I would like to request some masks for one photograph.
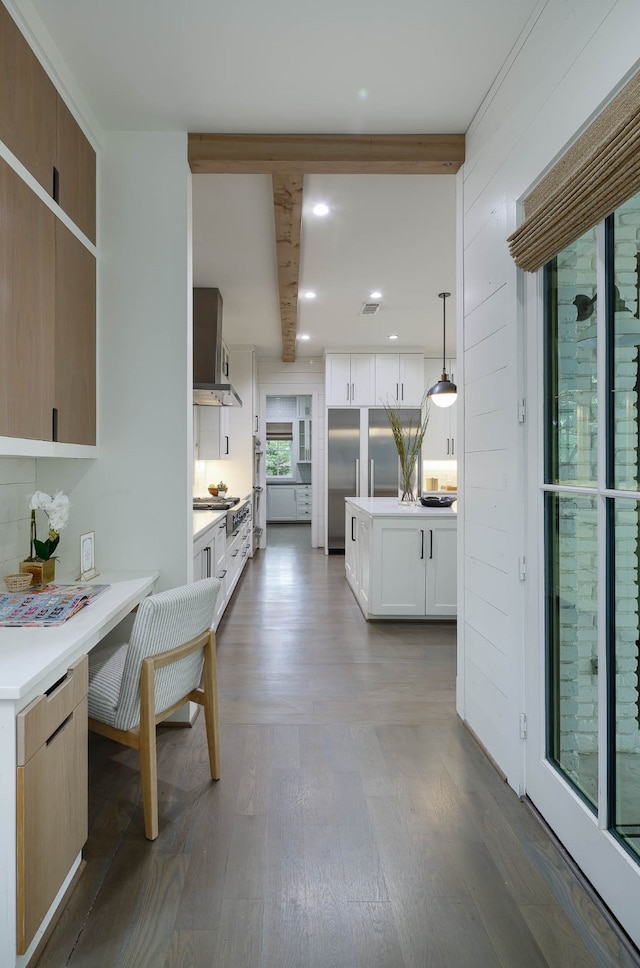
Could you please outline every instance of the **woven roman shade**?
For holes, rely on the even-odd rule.
[[[640,72],[623,89],[556,164],[524,201],[525,222],[507,239],[511,254],[517,266],[531,272],[538,270],[559,252],[594,226],[640,190]]]
[[[290,422],[267,422],[266,429],[266,434],[267,440],[293,440],[292,423]]]

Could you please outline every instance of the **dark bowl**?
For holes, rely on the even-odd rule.
[[[434,496],[424,497],[420,496],[420,501],[422,506],[430,508],[449,508],[457,498],[453,496],[442,496],[438,497]]]

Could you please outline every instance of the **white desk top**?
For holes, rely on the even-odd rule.
[[[132,610],[136,604],[153,591],[159,573],[145,574],[138,572],[115,572],[98,575],[93,583],[111,585],[102,594],[59,627],[0,627],[0,699],[13,701],[29,699],[39,691],[48,688],[75,659],[88,652]]]

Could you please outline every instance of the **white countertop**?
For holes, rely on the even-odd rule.
[[[227,510],[221,510],[212,511],[206,510],[195,510],[193,513],[193,536],[194,541],[215,524],[226,518]]]
[[[91,583],[111,585],[103,593],[60,626],[48,627],[0,627],[0,700],[18,700],[32,697],[38,689],[47,688],[53,683],[46,680],[89,651],[130,612],[137,603],[152,592],[159,573],[145,574],[138,572],[113,572],[99,575]]]
[[[413,516],[426,517],[453,518],[457,517],[457,501],[449,508],[426,508],[419,504],[415,505],[401,505],[397,498],[360,498],[350,497],[345,499],[346,503],[350,504],[373,517],[378,516],[386,516],[409,517]]]

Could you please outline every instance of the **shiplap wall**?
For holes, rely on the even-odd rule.
[[[525,584],[519,581],[519,556],[536,551],[524,542],[536,505],[525,464],[525,435],[537,433],[537,413],[530,406],[524,429],[518,422],[518,402],[525,392],[524,372],[536,364],[524,354],[528,327],[538,327],[539,316],[525,313],[521,282],[509,255],[505,239],[518,223],[518,201],[576,137],[637,67],[640,7],[635,0],[566,0],[539,4],[468,131],[462,186],[462,257],[464,298],[462,336],[463,366],[464,495],[460,505],[464,583],[459,609],[459,710],[516,789],[523,789],[524,778],[519,716],[525,709],[524,667],[527,650],[540,648],[542,644],[528,634],[525,607]]]

